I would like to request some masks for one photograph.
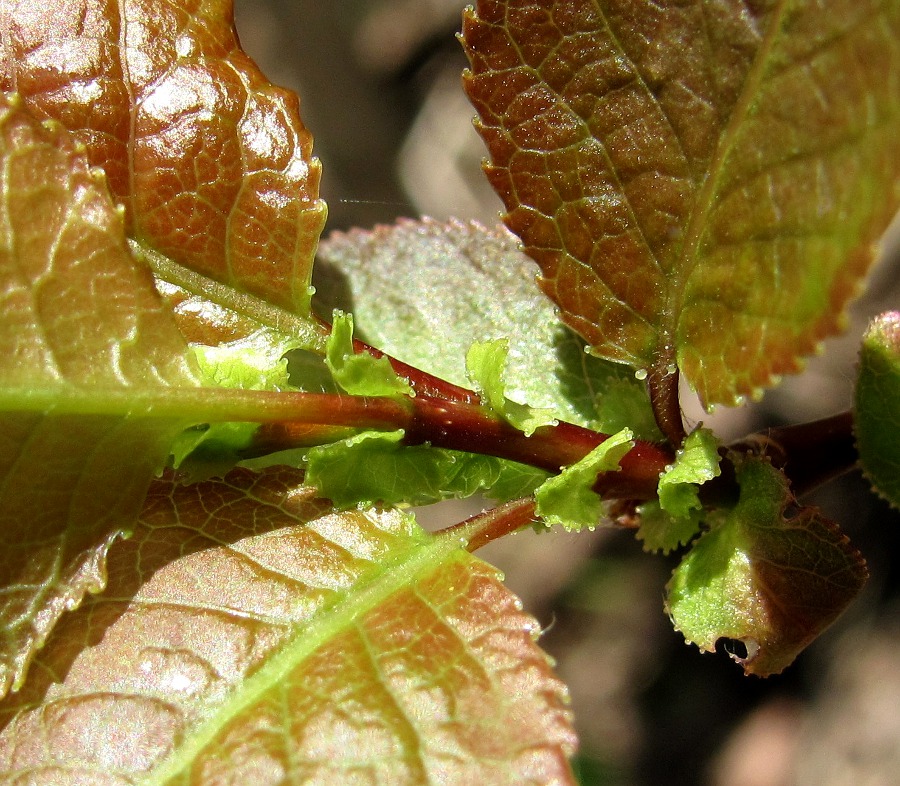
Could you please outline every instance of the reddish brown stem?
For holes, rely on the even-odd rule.
[[[823,419],[806,423],[769,429],[762,435],[765,445],[774,465],[782,468],[791,481],[794,494],[800,496],[856,467],[858,458],[853,431],[853,415],[849,411]]]
[[[679,397],[679,374],[677,369],[671,370],[667,367],[654,367],[648,374],[647,384],[654,416],[659,429],[673,447],[678,448],[683,442],[686,437]]]
[[[311,406],[308,411],[323,424],[380,429],[404,429],[404,443],[410,445],[424,444],[504,458],[555,472],[579,460],[607,439],[608,435],[566,423],[542,427],[529,437],[478,405],[422,395],[409,399],[390,399],[310,394]],[[607,496],[634,499],[654,498],[659,475],[674,458],[670,450],[650,442],[639,442],[620,462],[621,471],[604,473],[598,479],[597,490]],[[306,409],[298,419],[265,424],[258,430],[252,449],[253,453],[270,452],[308,444],[308,421]],[[326,398],[331,398],[334,411],[330,414],[324,405]]]
[[[491,542],[514,532],[539,520],[535,512],[535,503],[532,497],[509,502],[474,516],[464,521],[439,531],[441,535],[452,537],[456,532],[467,541],[466,550],[473,552]]]
[[[352,346],[356,353],[366,352],[376,358],[387,358],[393,368],[397,373],[408,381],[416,393],[457,402],[476,404],[480,402],[475,392],[449,382],[403,362],[374,347],[369,345],[357,338],[353,338]],[[331,332],[331,324],[317,315],[316,318],[326,332]]]

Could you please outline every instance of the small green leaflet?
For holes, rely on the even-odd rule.
[[[200,371],[202,384],[207,387],[219,387],[256,390],[287,390],[292,388],[289,382],[287,361],[284,357],[285,353],[297,347],[299,342],[286,335],[264,330],[260,330],[250,336],[215,346],[191,344]],[[241,459],[240,451],[249,445],[259,424],[240,422],[222,422],[196,426],[188,429],[179,435],[172,448],[172,466],[180,471],[184,479],[194,482],[223,474],[235,466]]]
[[[602,517],[602,498],[592,490],[600,472],[616,471],[622,457],[629,452],[634,445],[632,432],[628,429],[623,429],[603,442],[580,461],[566,468],[558,475],[550,478],[537,489],[535,496],[537,504],[536,511],[548,526],[561,525],[570,532],[597,526]]]
[[[402,444],[403,430],[391,432],[364,432],[344,440],[310,449],[308,453],[307,482],[341,508],[377,504],[404,504],[423,505],[454,497],[466,497],[481,492],[492,498],[503,501],[529,495],[547,478],[547,472],[492,457],[465,453],[423,445],[407,446]]]
[[[333,328],[327,343],[326,354],[326,362],[336,381],[344,391],[352,395],[371,396],[380,396],[415,395],[411,386],[395,372],[386,357],[376,358],[367,353],[355,353],[352,345],[353,329],[353,317],[335,309],[333,316]]]
[[[699,486],[720,474],[719,464],[718,443],[713,433],[706,429],[699,428],[692,432],[686,439],[682,448],[678,451],[674,465],[661,476],[658,487],[660,504],[663,510],[678,518],[688,517],[694,511],[703,507],[698,496]]]
[[[637,507],[640,523],[636,536],[642,542],[644,550],[650,552],[661,551],[664,555],[688,543],[699,531],[702,519],[699,511],[692,511],[690,515],[682,517],[675,517],[663,509],[658,500],[652,500]]]
[[[712,432],[706,429],[698,428],[687,437],[683,446],[678,452],[675,463],[660,478],[658,487],[659,499],[640,506],[639,511],[641,522],[637,537],[643,541],[645,550],[669,552],[687,543],[698,531],[701,523],[702,505],[699,498],[699,486],[720,474],[719,464],[718,443]]]
[[[854,406],[854,427],[861,464],[865,474],[877,492],[896,507],[900,507],[900,403],[900,312],[895,311],[880,315],[870,325],[863,339]]]
[[[504,377],[509,351],[509,340],[504,338],[472,343],[466,357],[466,366],[469,379],[485,406],[529,437],[539,427],[558,423],[550,409],[537,409],[506,399]]]

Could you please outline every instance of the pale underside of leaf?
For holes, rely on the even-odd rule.
[[[542,269],[541,286],[600,355],[641,368],[664,370],[676,363],[706,403],[733,403],[799,366],[798,358],[842,326],[842,310],[871,260],[871,245],[896,211],[900,155],[895,130],[900,111],[900,10],[893,0],[768,0],[759,3],[707,2],[636,4],[619,0],[485,0],[465,16],[464,41],[473,67],[465,85],[481,117],[479,127],[493,158],[486,172],[508,207],[507,223]]]
[[[503,227],[486,228],[476,223],[401,220],[394,226],[381,226],[370,232],[334,233],[321,243],[319,254],[323,278],[340,276],[341,284],[331,286],[332,291],[348,290],[348,301],[325,301],[325,311],[338,306],[351,310],[362,338],[405,362],[460,385],[469,386],[464,358],[473,342],[507,338],[511,344],[505,373],[506,395],[518,403],[548,409],[564,420],[611,432],[630,424],[644,437],[648,428],[655,430],[649,406],[635,408],[633,423],[608,423],[606,393],[610,386],[628,387],[636,400],[646,396],[631,374],[585,354],[583,341],[562,324],[553,305],[536,290],[533,280],[539,268],[520,250],[518,240]]]
[[[133,523],[152,475],[163,465],[171,440],[184,423],[178,412],[148,420],[108,409],[101,389],[127,396],[196,383],[183,339],[157,295],[149,272],[136,264],[128,252],[121,218],[103,184],[67,135],[40,128],[14,103],[0,102],[0,297],[4,303],[0,326],[0,526],[4,543],[0,564],[0,695],[21,681],[30,660],[62,613],[78,604],[85,592],[100,590],[104,583],[104,558],[110,543]],[[55,407],[68,395],[91,399],[90,414],[61,413]],[[40,391],[40,403],[30,397]]]
[[[126,206],[128,234],[193,269],[299,313],[308,311],[310,273],[317,241],[326,217],[325,204],[318,199],[319,163],[311,155],[312,139],[300,120],[296,95],[270,85],[240,47],[233,25],[231,3],[216,0],[90,0],[0,1],[0,58],[3,64],[0,87],[19,92],[36,115],[60,121],[86,145],[91,163],[106,170],[113,196]]]
[[[0,740],[0,769],[7,780],[28,771],[33,784],[213,784],[225,778],[261,785],[280,783],[572,783],[566,760],[574,745],[563,689],[535,644],[536,624],[501,585],[494,570],[470,556],[456,543],[427,536],[405,515],[390,511],[331,512],[311,489],[297,486],[301,474],[282,469],[256,474],[237,469],[223,480],[179,487],[164,479],[153,484],[134,536],[111,551],[108,591],[65,618],[49,641],[23,690],[2,707],[7,724]]]

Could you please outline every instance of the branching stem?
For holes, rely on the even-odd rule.
[[[565,422],[540,428],[530,437],[478,405],[420,394],[413,398],[393,399],[317,394],[286,394],[307,398],[297,398],[298,409],[294,418],[263,424],[258,431],[250,452],[256,455],[309,444],[310,423],[387,430],[404,429],[404,443],[410,445],[428,444],[438,447],[495,456],[555,472],[578,461],[610,436]],[[598,479],[597,490],[610,498],[649,499],[655,496],[659,474],[675,457],[667,447],[639,441],[620,463],[621,471],[604,473]]]

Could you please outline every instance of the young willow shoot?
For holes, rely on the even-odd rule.
[[[860,462],[877,491],[897,505],[900,494],[900,314],[881,315],[864,337],[856,407],[821,423],[790,425],[725,447],[708,429],[686,434],[677,393],[683,376],[706,404],[741,404],[775,382],[839,328],[900,198],[900,0],[699,0],[640,4],[618,0],[482,0],[464,13],[461,41],[472,65],[462,78],[488,151],[487,176],[506,204],[505,228],[425,219],[321,238],[327,212],[318,194],[319,166],[295,96],[270,84],[239,46],[227,0],[0,0],[0,348],[0,516],[5,547],[0,565],[0,780],[38,784],[575,783],[569,761],[577,746],[565,689],[537,644],[538,626],[491,568],[469,552],[522,527],[632,525],[646,549],[683,553],[666,590],[666,611],[686,639],[709,651],[722,639],[742,640],[746,673],[778,673],[849,605],[867,579],[863,556],[822,512],[798,506],[795,495]],[[435,534],[420,529],[407,507],[479,493],[497,506]],[[312,313],[310,277],[316,251],[348,281],[355,313]]]

